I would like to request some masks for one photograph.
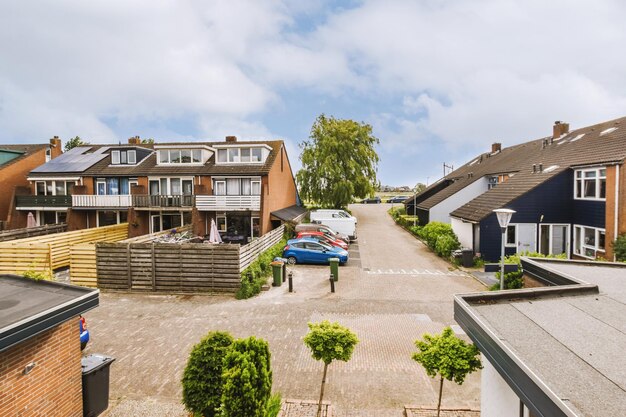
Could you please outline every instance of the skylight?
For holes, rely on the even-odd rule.
[[[543,172],[548,173],[553,171],[559,168],[559,165],[552,165],[543,170]]]
[[[582,138],[585,134],[586,133],[581,133],[583,134],[580,134],[573,138],[568,142],[571,142],[569,143],[574,142]]]
[[[617,127],[613,127],[603,130],[600,134],[600,136],[605,136],[603,135],[609,134],[613,132],[618,129]]]
[[[476,159],[472,161],[469,165],[470,166],[471,166],[477,163],[478,161],[478,159]]]

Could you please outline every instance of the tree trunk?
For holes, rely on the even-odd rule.
[[[324,366],[323,377],[321,387],[320,397],[319,400],[317,413],[317,417],[321,417],[322,415],[322,405],[324,390],[326,380],[327,370],[328,364],[325,363]]]
[[[440,380],[439,396],[437,410],[437,417],[441,416],[440,415],[440,411],[442,396],[443,383],[444,381],[442,376]]]

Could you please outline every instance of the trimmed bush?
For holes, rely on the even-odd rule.
[[[436,254],[440,256],[445,258],[450,257],[452,251],[456,250],[460,248],[460,244],[455,234],[445,234],[437,237],[434,250]]]
[[[272,373],[270,369],[270,353],[268,343],[264,340],[251,337],[235,341],[224,359],[222,378],[223,383],[222,396],[222,417],[265,417],[267,404],[270,398],[272,383]]]
[[[617,261],[624,262],[626,262],[626,234],[621,234],[613,243],[613,248],[615,256]]]
[[[274,258],[282,255],[282,252],[287,242],[287,238],[283,238],[280,242],[265,251],[241,273],[241,285],[236,294],[236,299],[246,299],[251,297],[260,293],[262,287],[266,282],[272,271],[270,263],[272,262]]]
[[[232,336],[225,332],[211,332],[193,347],[186,367],[184,371],[182,380],[183,394],[183,403],[187,410],[205,417],[215,417],[220,416],[220,409],[222,394],[222,377],[223,363],[229,349],[233,342]]]
[[[528,251],[515,254],[509,256],[505,256],[504,261],[505,264],[518,264],[518,271],[507,273],[505,273],[504,280],[504,289],[519,289],[523,288],[524,281],[523,278],[523,271],[521,263],[521,256],[539,258],[567,259],[566,254],[552,255],[545,255],[541,253]],[[492,291],[500,290],[500,285],[499,282],[489,288]],[[496,272],[495,277],[499,281],[500,279],[501,272]]]

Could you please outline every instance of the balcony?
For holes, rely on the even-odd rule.
[[[134,208],[173,208],[175,209],[180,208],[193,208],[195,201],[195,195],[132,195],[132,202]]]
[[[198,210],[205,211],[256,211],[260,210],[261,204],[260,206],[261,195],[198,195],[196,198],[196,206]]]
[[[132,200],[131,195],[72,195],[72,207],[77,208],[127,208],[131,206]]]
[[[41,195],[18,195],[16,198],[16,208],[23,210],[34,208],[53,207],[57,207],[64,208],[71,207],[72,203],[71,196],[63,195],[53,195],[49,196]]]

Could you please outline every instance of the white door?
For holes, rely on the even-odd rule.
[[[525,224],[521,223],[517,225],[517,253],[530,252],[535,252],[537,247],[536,242],[536,224]]]

